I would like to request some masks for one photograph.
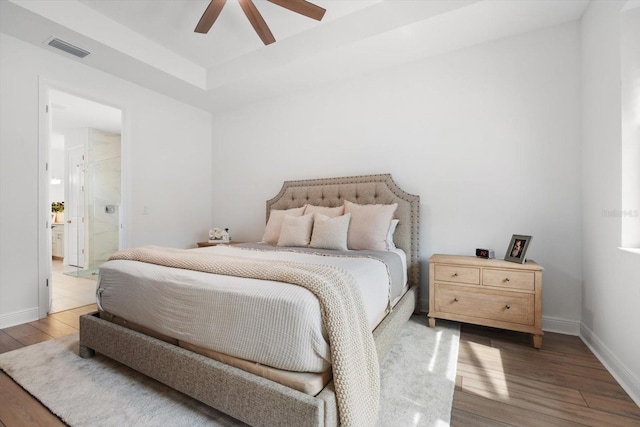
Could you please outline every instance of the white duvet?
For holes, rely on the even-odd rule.
[[[329,344],[323,329],[318,301],[310,292],[299,286],[271,281],[233,277],[167,267],[133,261],[116,260],[101,265],[98,286],[98,303],[104,311],[172,337],[198,346],[281,369],[304,372],[322,372],[328,369],[331,362]],[[374,328],[384,315],[389,303],[389,278],[386,265],[378,260],[370,258],[338,257],[291,252],[272,252],[251,250],[219,245],[195,250],[238,256],[321,264],[329,263],[342,268],[352,274],[360,289],[370,327]]]

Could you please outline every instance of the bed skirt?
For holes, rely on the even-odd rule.
[[[275,382],[241,370],[174,345],[99,318],[95,313],[80,316],[80,357],[91,357],[97,352],[113,359],[252,426],[338,426],[337,406],[332,381],[317,396],[311,396]],[[413,313],[416,307],[418,286],[413,286],[405,294],[387,317],[373,331],[378,357],[381,363],[403,326]]]

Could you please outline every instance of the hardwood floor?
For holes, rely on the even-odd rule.
[[[79,327],[79,316],[86,313],[96,311],[97,307],[94,303],[83,307],[48,315],[48,317],[40,320],[0,330],[0,353],[9,351],[36,343],[61,337],[77,331]],[[60,420],[12,380],[4,372],[0,371],[0,427],[47,426],[66,426]]]
[[[462,329],[451,420],[451,427],[496,426],[640,426],[640,409],[630,398],[578,337],[549,333],[545,333],[542,349],[536,350],[531,346],[528,335],[463,324]],[[78,316],[97,309],[93,304],[71,310],[53,314],[45,319],[0,330],[0,353],[65,335],[78,330]],[[64,424],[2,372],[0,372],[0,427],[29,426],[56,426]]]
[[[631,399],[583,342],[578,337],[545,332],[542,349],[538,350],[532,348],[528,335],[465,324],[462,327],[451,423],[453,427],[466,426],[640,426],[640,409]]]

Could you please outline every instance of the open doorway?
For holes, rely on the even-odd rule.
[[[95,303],[95,291],[98,268],[120,246],[121,212],[121,167],[122,163],[121,146],[122,112],[118,109],[57,90],[49,89],[49,99],[51,122],[49,154],[51,218],[51,272],[49,285],[50,313],[66,310],[89,304]]]

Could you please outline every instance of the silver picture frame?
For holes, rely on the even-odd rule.
[[[505,256],[505,261],[508,261],[523,264],[526,260],[526,253],[530,243],[532,239],[532,236],[526,235],[520,235],[514,234],[512,237]]]

